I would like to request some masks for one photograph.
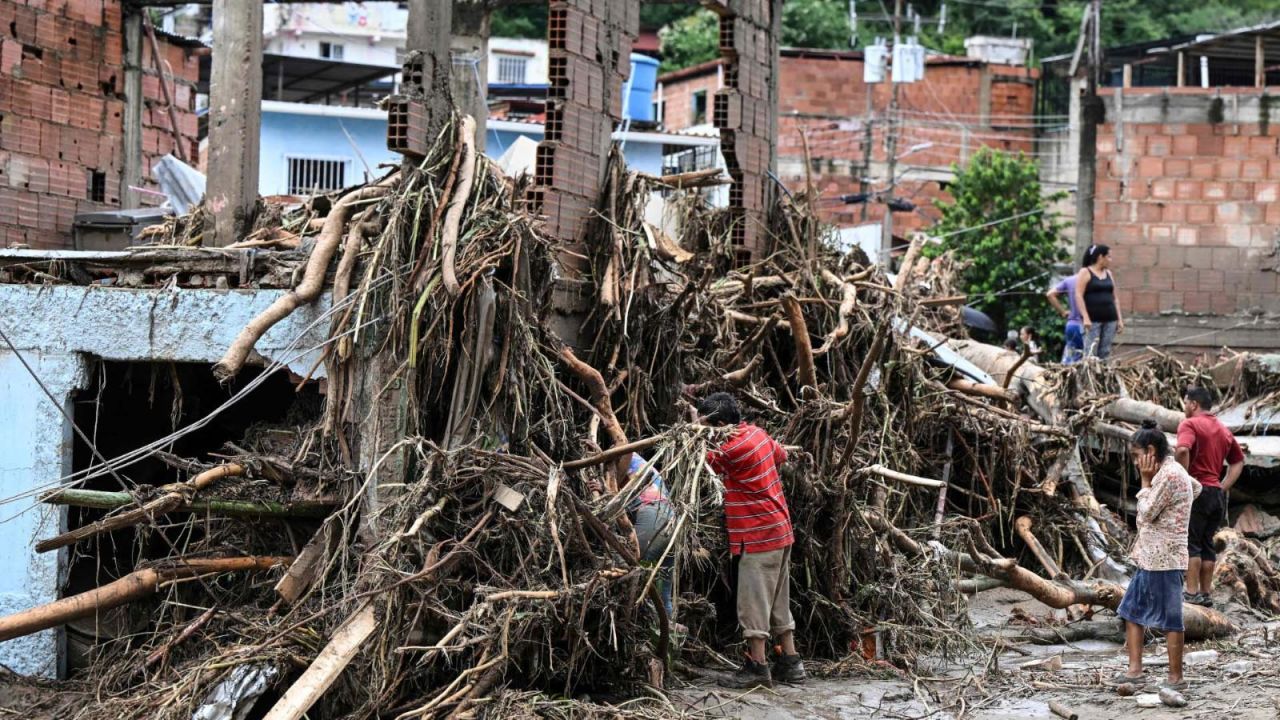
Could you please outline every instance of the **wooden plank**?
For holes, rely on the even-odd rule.
[[[293,605],[310,586],[314,581],[320,568],[321,562],[327,555],[332,543],[333,534],[329,524],[324,524],[315,534],[302,550],[283,576],[277,583],[274,589],[277,594],[286,605]]]
[[[367,602],[346,620],[335,632],[329,642],[307,669],[265,716],[264,720],[300,720],[318,699],[324,694],[354,657],[364,643],[378,626],[372,602]]]

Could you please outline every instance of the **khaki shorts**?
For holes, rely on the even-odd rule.
[[[795,626],[789,606],[790,562],[791,546],[782,549],[761,553],[743,553],[739,558],[737,592],[737,611],[744,638],[765,638],[794,630]]]

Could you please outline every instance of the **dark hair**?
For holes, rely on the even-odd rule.
[[[1004,343],[1004,348],[1010,350],[1018,350],[1018,341],[1013,338],[1007,338]]]
[[[1082,260],[1082,267],[1090,267],[1097,261],[1098,257],[1109,255],[1110,250],[1109,245],[1101,244],[1091,245],[1086,251]]]
[[[727,392],[716,392],[702,399],[698,404],[697,409],[699,414],[705,417],[708,422],[717,425],[738,425],[741,421],[741,413],[736,399]]]
[[[1214,402],[1213,396],[1209,389],[1201,386],[1191,385],[1186,388],[1183,393],[1184,398],[1194,401],[1206,412],[1212,409]]]
[[[1022,327],[1021,331],[1026,333],[1033,340],[1037,338],[1037,332],[1032,326],[1028,325]]]
[[[1135,431],[1130,440],[1130,444],[1135,448],[1142,449],[1152,448],[1158,461],[1166,460],[1170,450],[1167,438],[1163,432],[1158,427],[1155,421],[1149,419],[1143,421],[1141,429]]]

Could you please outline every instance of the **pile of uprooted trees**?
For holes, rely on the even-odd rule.
[[[894,277],[860,258],[835,252],[804,196],[782,200],[771,216],[772,253],[749,267],[734,267],[729,217],[689,197],[668,199],[668,213],[682,214],[676,232],[646,223],[643,206],[652,191],[716,178],[654,178],[625,173],[615,164],[584,255],[546,236],[511,181],[449,130],[431,158],[284,218],[311,253],[300,282],[245,329],[215,370],[224,379],[237,377],[264,332],[295,309],[327,293],[323,412],[297,426],[290,446],[265,448],[249,436],[228,457],[183,459],[189,480],[160,488],[127,486],[107,500],[65,487],[45,500],[102,508],[101,518],[40,544],[92,553],[109,533],[129,527],[172,551],[97,589],[0,620],[0,638],[8,639],[129,604],[147,615],[146,629],[103,645],[89,674],[107,709],[149,717],[227,717],[255,706],[271,720],[340,716],[459,717],[482,715],[509,691],[633,695],[677,661],[711,662],[737,640],[717,486],[703,459],[720,434],[688,423],[690,402],[716,389],[736,393],[749,417],[793,449],[783,479],[797,532],[792,595],[803,652],[832,659],[855,653],[868,633],[878,631],[886,660],[907,667],[923,654],[969,647],[962,587],[974,578],[1023,590],[1055,608],[1080,604],[1116,608],[1123,591],[1128,527],[1095,499],[1080,453],[1085,398],[1063,396],[1056,374],[1011,353],[943,335],[956,327],[961,297],[950,290],[950,258],[925,259],[914,243]],[[663,474],[676,510],[674,619],[659,602],[657,568],[640,560],[626,505],[639,489],[626,468],[633,451]],[[1231,622],[1209,609],[1187,607],[1189,638],[1231,633]],[[79,478],[118,472],[106,457]],[[1036,571],[1013,559],[1016,552],[1035,558]]]

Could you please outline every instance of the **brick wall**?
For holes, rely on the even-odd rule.
[[[887,115],[893,88],[886,82],[869,87],[863,82],[863,61],[860,53],[784,50],[779,69],[779,126],[777,144],[779,176],[792,192],[804,189],[810,180],[823,198],[824,219],[844,227],[881,219],[885,205],[870,203],[863,218],[863,205],[843,205],[834,200],[837,196],[861,192],[864,175],[880,181],[872,190],[883,190],[887,171]],[[894,214],[894,230],[899,234],[931,226],[939,215],[932,202],[949,198],[939,181],[949,179],[951,163],[961,163],[981,146],[1032,153],[1033,149],[1035,72],[1024,68],[990,65],[958,58],[931,59],[922,82],[904,85],[899,89],[898,156],[919,144],[932,143],[930,148],[913,152],[898,161],[897,175],[912,167],[895,189],[895,195],[912,199],[918,211]],[[686,126],[692,92],[716,83],[715,65],[709,65],[699,73],[679,72],[662,77],[667,129],[678,130]],[[870,168],[864,167],[868,89],[871,93],[872,117]],[[806,156],[802,134],[808,142],[808,174],[805,170]]]
[[[1214,122],[1210,108],[1218,94],[1208,91],[1182,89],[1160,97],[1127,91],[1118,124],[1113,102],[1107,117],[1114,121],[1100,126],[1098,140],[1098,179],[1095,212],[1095,237],[1112,248],[1121,309],[1131,316],[1156,316],[1169,314],[1271,316],[1280,313],[1276,251],[1280,227],[1280,132],[1267,121],[1266,113],[1251,118],[1245,108],[1259,97],[1234,99],[1240,117]],[[1158,112],[1171,119],[1193,122],[1160,122]]]
[[[668,91],[668,86],[664,86],[662,123],[665,128],[671,131],[681,131],[693,125],[694,93],[705,92],[706,102],[706,113],[702,125],[711,125],[714,95],[721,86],[718,62],[709,64],[704,72],[691,76],[677,84],[673,93]]]
[[[46,0],[27,2],[0,0],[0,243],[54,249],[69,248],[74,214],[120,207],[123,152],[124,87],[122,17],[121,0]],[[145,186],[152,187],[150,164],[175,148],[158,76],[151,69],[151,52],[144,41],[144,77],[143,142]],[[184,49],[159,39],[160,49],[176,77],[174,100],[181,129],[193,158],[196,146],[195,86],[199,60]],[[139,197],[144,204],[156,199],[144,194]]]

